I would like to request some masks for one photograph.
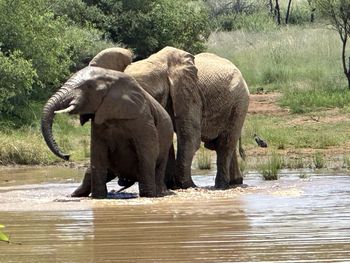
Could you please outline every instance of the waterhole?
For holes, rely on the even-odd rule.
[[[138,198],[124,199],[112,198],[104,200],[92,200],[88,198],[75,199],[67,196],[78,186],[83,174],[82,170],[63,168],[33,168],[31,169],[7,169],[0,171],[0,223],[6,227],[0,230],[10,236],[10,243],[0,242],[0,262],[8,263],[13,262],[140,262],[350,262],[350,176],[345,174],[314,174],[309,171],[303,179],[298,177],[298,172],[284,171],[279,181],[263,181],[257,173],[250,173],[246,175],[244,186],[224,191],[216,191],[211,187],[214,183],[214,171],[204,175],[197,173],[193,179],[200,188],[181,191],[176,191],[174,195],[156,199]],[[110,191],[120,189],[115,181],[108,185]],[[136,184],[126,192],[137,195]]]

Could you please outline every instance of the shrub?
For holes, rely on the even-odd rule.
[[[32,86],[37,76],[35,70],[30,62],[22,57],[22,53],[16,50],[14,53],[8,56],[4,56],[4,54],[0,51],[0,116],[11,116],[15,118],[21,118],[20,113],[20,107],[23,105],[28,105],[28,96],[32,90]]]
[[[270,157],[269,156],[267,162],[260,165],[260,170],[262,175],[265,180],[277,180],[278,178],[278,173],[281,168],[282,168],[283,162],[282,158],[275,152],[274,151]]]
[[[175,1],[171,0],[144,0],[124,1],[121,0],[117,1],[96,1],[95,4],[103,13],[106,17],[106,22],[99,28],[105,32],[105,36],[110,38],[115,42],[120,42],[133,49],[138,58],[144,58],[168,45],[183,49],[192,53],[199,53],[205,49],[205,44],[210,32],[208,13],[203,1],[199,0],[188,1],[186,0],[179,0]]]
[[[198,152],[196,157],[197,161],[197,165],[199,169],[203,170],[208,169],[208,170],[211,169],[211,152],[203,147],[204,146],[201,146]]]
[[[325,161],[323,156],[322,153],[318,152],[317,151],[314,155],[313,160],[315,168],[320,169],[325,167]]]
[[[36,101],[46,100],[68,76],[73,71],[86,65],[89,59],[102,49],[111,44],[100,40],[102,33],[88,27],[80,28],[73,24],[66,17],[57,17],[51,10],[50,0],[10,1],[0,0],[0,46],[1,50],[0,59],[0,80],[1,84],[0,107],[1,115],[1,122],[8,122],[7,119],[18,124],[29,123],[37,113],[32,114],[31,104]]]

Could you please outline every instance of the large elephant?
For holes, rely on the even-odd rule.
[[[249,103],[249,93],[246,83],[237,67],[228,60],[209,53],[204,53],[194,56],[184,51],[171,47],[166,47],[148,58],[134,63],[126,67],[124,72],[134,77],[142,87],[156,99],[168,112],[172,118],[177,137],[177,150],[175,168],[174,182],[167,178],[168,187],[174,187],[186,188],[195,186],[191,178],[191,166],[194,154],[198,149],[202,140],[207,148],[217,152],[217,175],[215,181],[215,188],[224,189],[236,184],[242,184],[243,180],[238,165],[236,149],[247,112]],[[103,66],[105,60],[110,61],[109,65],[116,65],[115,70],[121,70],[117,62],[113,63],[119,55],[112,48],[97,55],[94,60],[94,66]],[[170,167],[175,160],[173,149],[169,155],[169,161]]]
[[[64,159],[68,159],[69,155],[65,154],[60,150],[53,137],[52,126],[55,113],[79,114],[82,125],[90,119],[92,120],[91,135],[91,165],[81,186],[75,191],[74,196],[87,196],[91,192],[93,198],[105,198],[107,194],[106,183],[117,175],[122,181],[139,182],[139,188],[140,196],[149,197],[162,196],[166,190],[164,178],[169,149],[172,144],[173,134],[173,126],[169,115],[157,101],[141,88],[139,84],[131,77],[124,73],[96,67],[86,67],[71,77],[48,101],[44,107],[42,121],[42,132],[48,146],[54,154]]]

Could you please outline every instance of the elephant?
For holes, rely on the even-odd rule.
[[[124,72],[135,78],[140,85],[166,109],[172,119],[177,138],[177,145],[176,160],[173,146],[169,153],[168,167],[175,168],[175,174],[172,174],[172,169],[167,169],[166,178],[166,183],[169,188],[184,188],[195,187],[191,175],[191,165],[195,153],[199,148],[202,140],[206,148],[217,151],[217,172],[215,180],[215,187],[219,189],[225,189],[237,184],[243,184],[243,179],[239,169],[236,149],[248,109],[249,103],[249,91],[246,83],[239,69],[230,61],[210,53],[202,53],[195,56],[185,51],[172,47],[166,47],[148,58],[132,63],[125,68]],[[112,48],[107,51],[103,51],[94,58],[94,66],[101,67],[109,60],[109,65],[115,65],[114,70],[121,70],[116,61],[120,53]]]
[[[124,184],[130,184],[139,181],[139,192],[141,197],[153,197],[162,196],[167,193],[164,178],[169,149],[172,144],[174,134],[171,118],[162,106],[152,97],[131,77],[125,73],[103,68],[89,66],[75,73],[48,101],[44,107],[41,124],[42,134],[50,150],[60,158],[69,159],[69,155],[62,152],[55,141],[52,132],[52,127],[54,116],[59,113],[79,114],[81,126],[91,119],[91,162],[82,184],[72,196],[87,196],[91,193],[92,198],[105,198],[107,194],[106,183],[117,175]]]

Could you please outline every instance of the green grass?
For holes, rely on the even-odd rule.
[[[249,32],[245,31],[225,32],[213,32],[208,43],[209,52],[213,52],[230,60],[241,70],[252,93],[261,87],[266,91],[278,91],[283,93],[280,103],[295,113],[301,113],[308,112],[322,108],[349,108],[350,102],[350,92],[347,88],[347,83],[343,72],[340,55],[341,47],[339,36],[335,31],[321,26],[315,27],[290,26],[267,32]]]
[[[348,154],[347,154],[343,156],[343,167],[349,169],[350,167],[350,155]]]
[[[283,167],[283,160],[281,156],[275,152],[274,152],[270,155],[272,156],[269,156],[267,161],[261,164],[260,163],[259,169],[260,173],[261,173],[264,180],[278,180],[279,176],[278,175],[279,170]]]
[[[0,165],[18,164],[25,165],[45,165],[57,163],[61,160],[53,155],[53,154],[48,148],[40,132],[38,125],[34,128],[30,127],[24,127],[20,129],[5,129],[0,131]],[[55,139],[63,151],[71,154],[71,161],[82,160],[89,157],[89,142],[90,138],[89,131],[89,125],[82,127],[78,124],[77,119],[73,117],[63,116],[59,116],[55,122],[53,128]]]
[[[325,167],[325,161],[324,157],[321,152],[316,152],[313,157],[313,162],[316,169],[320,169]]]
[[[350,135],[349,127],[350,123],[350,115],[348,120],[337,122],[332,124],[313,121],[300,123],[294,123],[294,119],[299,116],[294,115],[282,116],[268,116],[261,114],[257,114],[253,115],[248,115],[243,131],[243,145],[256,146],[256,144],[253,138],[254,132],[267,141],[269,147],[277,149],[285,149],[289,148],[298,149],[304,148],[323,149],[333,146],[340,146],[349,141]],[[298,115],[301,117],[308,119],[308,115]],[[321,120],[324,116],[320,116]]]
[[[205,149],[203,145],[202,144],[196,155],[197,165],[200,170],[210,170],[211,168],[211,153],[209,150]]]

